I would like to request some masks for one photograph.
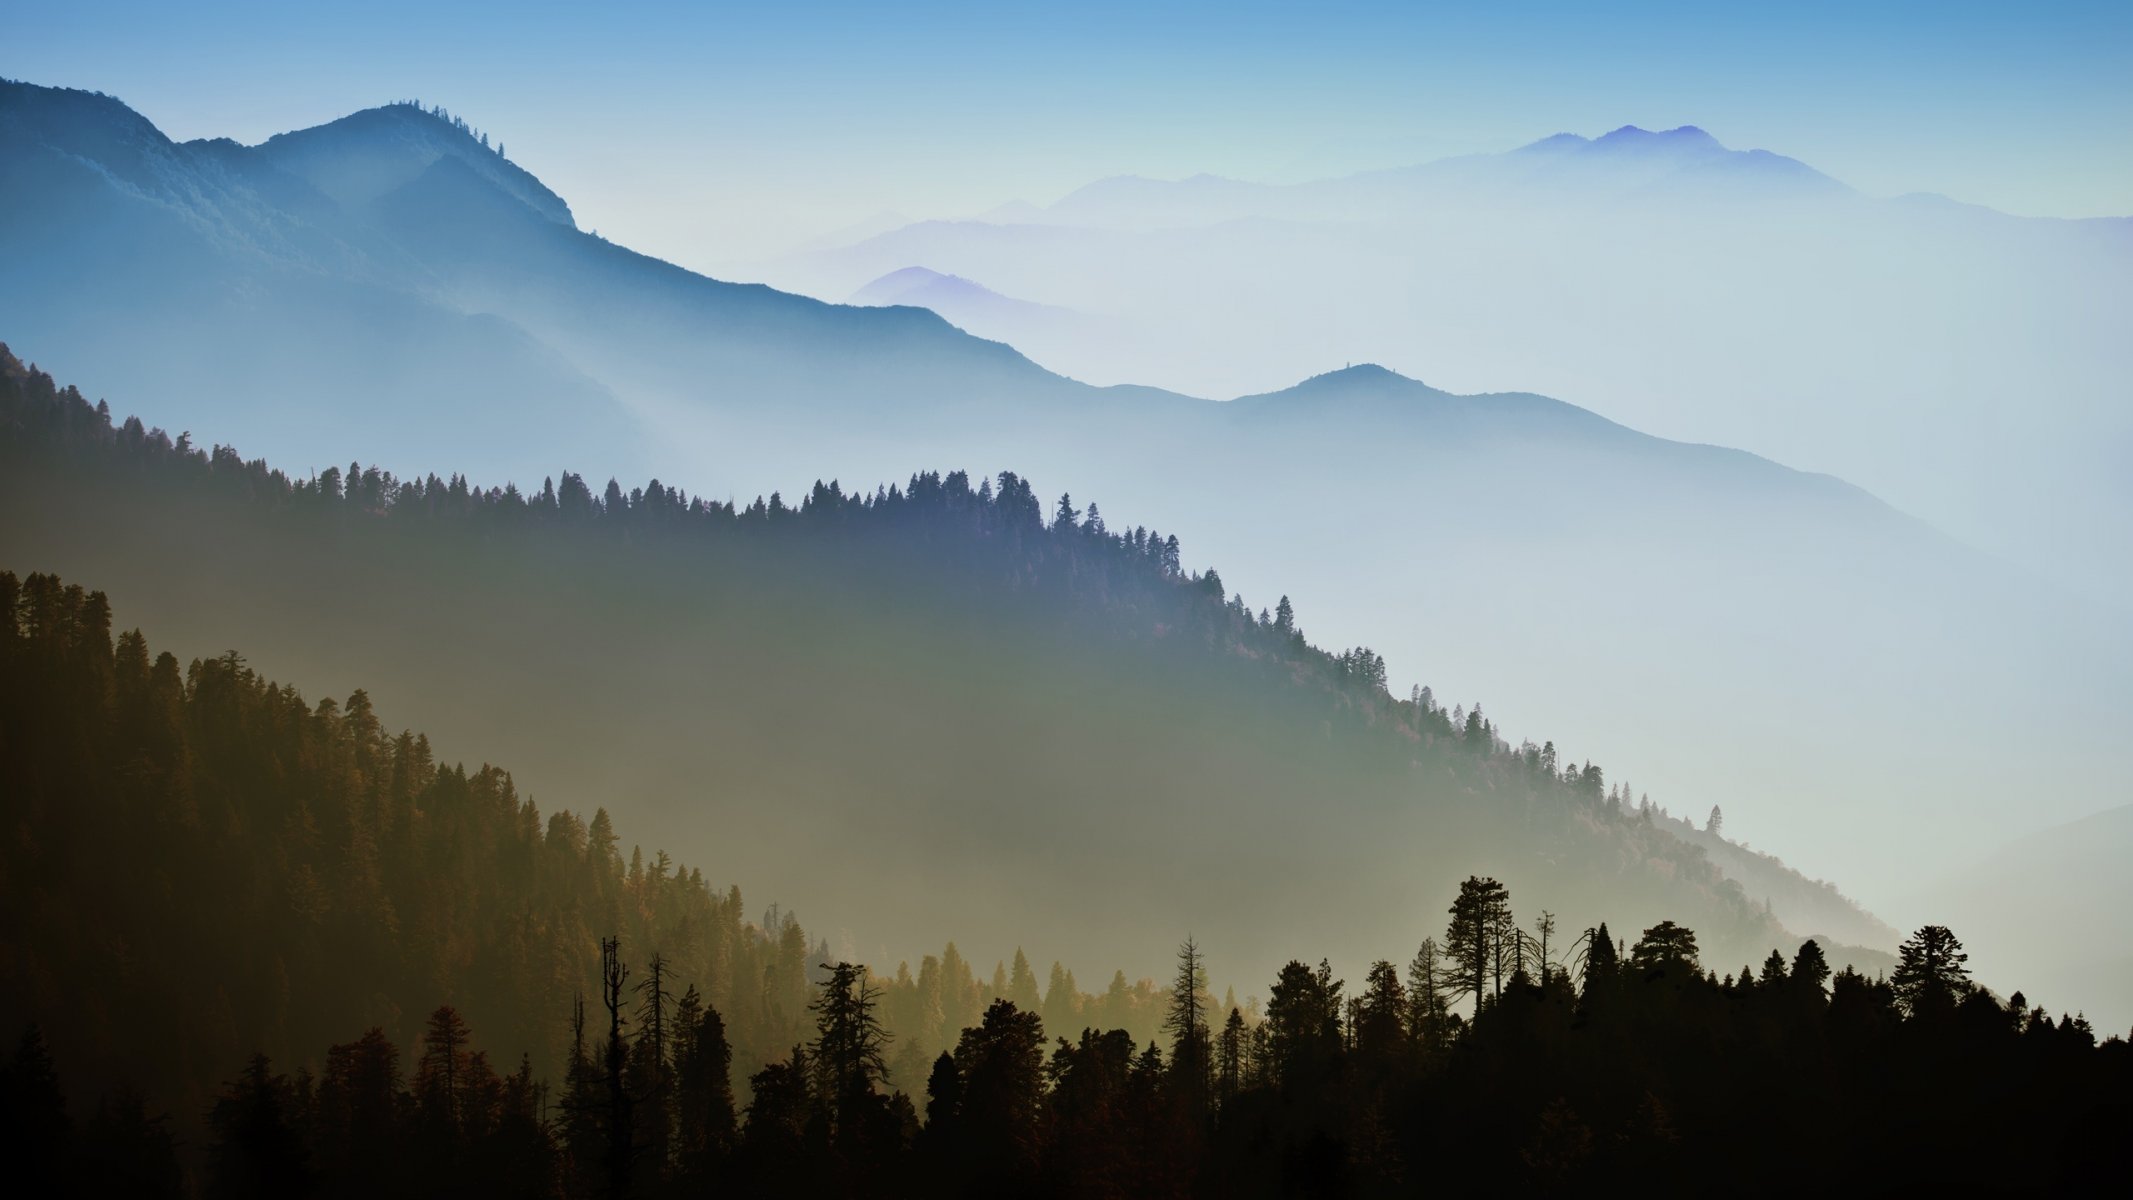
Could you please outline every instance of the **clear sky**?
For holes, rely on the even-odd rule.
[[[1875,195],[1929,190],[2027,215],[2133,215],[2133,2],[1672,4],[1516,3],[827,3],[678,4],[174,3],[143,0],[11,0],[0,46],[0,75],[114,93],[178,138],[227,135],[249,142],[396,98],[441,103],[498,138],[605,236],[695,267],[750,258],[888,210],[916,216],[966,215],[1016,197],[1043,203],[1102,175],[1216,173],[1279,182],[1514,146],[1553,132],[1701,124],[1728,144],[1790,153]]]

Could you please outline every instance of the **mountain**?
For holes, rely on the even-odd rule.
[[[1004,296],[970,280],[914,266],[890,272],[858,289],[845,302],[860,306],[908,306],[932,311],[958,328],[981,337],[1010,344],[1039,364],[1053,360],[1063,349],[1098,336],[1116,339],[1131,335],[1123,325],[1069,309]]]
[[[522,474],[552,446],[578,445],[615,464],[647,455],[644,414],[704,386],[832,405],[893,402],[913,395],[1012,389],[1044,394],[1063,384],[1004,347],[964,336],[926,312],[835,307],[753,286],[719,283],[618,248],[575,227],[567,204],[453,118],[409,104],[389,105],[247,148],[224,140],[175,144],[118,102],[103,95],[0,83],[0,249],[11,265],[0,325],[100,393],[155,392],[203,439],[246,437],[279,457],[307,460],[322,449],[382,458],[421,445],[419,466]],[[134,352],[106,354],[111,321],[135,327]],[[429,425],[428,436],[387,441],[384,431]],[[510,396],[509,420],[490,403],[494,396]]]
[[[1974,206],[1869,197],[1795,159],[1762,150],[1734,150],[1695,126],[1653,132],[1630,126],[1593,138],[1564,133],[1515,149],[1282,186],[1213,179],[1097,181],[1038,211],[996,221],[931,221],[753,268],[754,277],[806,293],[840,297],[862,281],[911,262],[1116,319],[1120,333],[1051,349],[1046,365],[1097,383],[1131,380],[1207,396],[1262,392],[1344,360],[1373,360],[1462,392],[1514,386],[1567,398],[1638,428],[1683,440],[1747,447],[1776,459],[1837,474],[1967,540],[2125,610],[2133,596],[2126,555],[2096,556],[2093,546],[2127,544],[2133,525],[2133,488],[2117,465],[2133,447],[2133,416],[2119,400],[2133,361],[2133,249],[2124,220],[2025,219]]]
[[[971,281],[913,266],[889,273],[871,282],[854,293],[847,303],[863,306],[906,304],[916,307],[932,307],[936,304],[1003,304],[1040,308],[1044,307],[1010,299]]]
[[[1850,967],[1834,971],[1817,941],[1719,979],[1708,940],[1669,919],[1618,941],[1604,922],[1574,940],[1545,911],[1528,937],[1494,879],[1459,884],[1445,945],[1424,941],[1403,976],[1387,958],[1349,984],[1305,950],[1278,973],[1265,1006],[1206,988],[1204,946],[1187,937],[1176,987],[1115,975],[1101,994],[1054,962],[1046,986],[1020,949],[983,984],[954,944],[894,973],[839,956],[784,911],[748,921],[738,891],[633,848],[626,865],[606,810],[541,814],[509,774],[442,763],[420,735],[393,735],[365,692],[311,704],[231,653],[181,666],[134,630],[113,635],[107,595],[43,574],[0,572],[0,773],[18,834],[0,842],[0,893],[15,914],[0,937],[0,1017],[26,1030],[7,1064],[12,1168],[42,1195],[910,1195],[1000,1178],[1006,1191],[1166,1195],[1397,1192],[1412,1184],[1409,1163],[1453,1164],[1454,1182],[1687,1191],[1740,1161],[1781,1164],[1769,1179],[1807,1186],[1826,1171],[1879,1190],[2092,1190],[2116,1173],[2133,1072],[2123,1039],[1972,984],[1939,928],[1905,943],[1904,971],[1871,978]],[[79,463],[118,448],[137,481],[222,475],[214,484],[325,516],[347,497],[308,483],[208,460],[29,381],[57,412],[0,399],[0,413],[71,443]],[[1020,487],[975,497],[949,480],[850,505],[819,491],[835,522],[870,539],[934,522],[941,503],[1044,533],[1069,554],[1125,544],[1063,518],[1047,530],[1015,517]],[[547,524],[635,525],[635,533],[708,520],[713,544],[736,513],[492,494],[440,514],[425,484],[404,499],[429,513]],[[1595,776],[1575,843],[1653,832],[1598,803]],[[749,515],[751,537],[820,535],[825,511]],[[1918,1154],[1920,1127],[1960,1139],[1961,1153]],[[1313,657],[1289,632],[1260,628],[1258,645]]]
[[[1122,175],[1087,184],[1048,206],[998,209],[984,219],[995,222],[1146,231],[1208,226],[1260,218],[1289,222],[1378,222],[1410,216],[1413,206],[1442,203],[1453,192],[1468,200],[1528,199],[1534,190],[1572,191],[1584,203],[1633,197],[1642,203],[1677,203],[1683,196],[1747,198],[1782,194],[1800,197],[1847,195],[1847,187],[1801,162],[1763,150],[1732,151],[1699,127],[1687,126],[1659,132],[1628,125],[1593,139],[1563,132],[1500,155],[1475,155],[1292,185],[1267,185],[1203,174],[1176,181]]]
[[[1663,438],[1503,383],[1634,359],[1669,382],[1726,359],[1731,389],[1695,393],[1707,407],[1813,360],[1709,325],[1707,292],[1680,287],[1681,321],[1546,285],[1563,244],[1643,256],[1600,223],[1569,221],[1516,253],[1448,231],[1424,279],[1353,276],[1322,287],[1310,268],[1356,246],[1347,227],[1268,218],[1177,232],[942,224],[926,237],[999,246],[1001,274],[916,252],[872,262],[832,295],[913,264],[1106,318],[1160,309],[1176,333],[1156,340],[1162,362],[1243,366],[1293,354],[1310,382],[1235,403],[1073,381],[921,309],[848,307],[691,273],[580,231],[504,156],[457,122],[411,105],[258,146],[170,142],[116,100],[19,84],[0,89],[0,330],[23,356],[199,445],[239,445],[302,474],[354,460],[531,486],[567,466],[592,478],[693,480],[732,500],[829,480],[890,481],[950,465],[1023,477],[1183,535],[1257,611],[1287,592],[1325,645],[1371,645],[1400,693],[1425,678],[1459,705],[1482,700],[1507,728],[1561,730],[1565,753],[1614,763],[1664,806],[1700,811],[1721,796],[1739,837],[1880,901],[1976,854],[2009,826],[2006,795],[2035,794],[2041,816],[2071,817],[2117,794],[2113,732],[2132,709],[2123,627],[1845,483],[1735,450]],[[1490,295],[1567,321],[1479,387],[1428,386],[1391,369],[1322,370],[1384,333],[1428,337],[1432,383],[1456,382],[1470,350],[1523,327],[1489,317]],[[119,561],[45,506],[6,512],[7,560],[139,595]],[[391,671],[276,674],[394,692],[405,721],[445,733],[482,699],[424,686]],[[1701,279],[1731,255],[1677,220],[1668,254],[1636,260],[1658,296],[1666,261]],[[258,630],[210,623],[167,634],[266,651]],[[526,786],[543,794],[584,766],[519,758]],[[1911,458],[1928,459],[1946,445],[1940,420],[1913,423]],[[1296,258],[1232,242],[1245,228],[1282,233]],[[1228,319],[1248,299],[1280,317],[1246,329]],[[678,820],[645,836],[694,858]],[[1820,391],[1771,406],[1811,424]],[[1058,290],[1023,273],[1043,246]],[[2002,417],[2044,430],[2023,405],[1996,405]],[[2109,322],[2101,307],[2049,337]],[[1416,320],[1418,298],[1455,320]]]
[[[1623,803],[1600,769],[1504,738],[1485,716],[1387,692],[1382,658],[1312,648],[1290,615],[1255,617],[1212,571],[1188,572],[1176,538],[1067,513],[1048,522],[1029,483],[1010,473],[975,487],[959,472],[869,494],[818,484],[798,504],[702,502],[667,486],[594,489],[579,477],[506,491],[435,478],[401,484],[371,468],[300,483],[225,451],[184,450],[134,421],[116,422],[19,365],[8,375],[0,493],[5,561],[109,581],[116,629],[140,624],[191,656],[241,644],[253,672],[365,691],[378,710],[419,715],[432,739],[511,764],[519,791],[605,809],[689,856],[717,855],[749,894],[797,907],[883,967],[947,936],[983,961],[1034,944],[1072,963],[1161,969],[1179,930],[1135,917],[1172,912],[1246,980],[1269,977],[1310,929],[1321,952],[1358,963],[1435,931],[1458,881],[1475,872],[1503,879],[1525,911],[1608,912],[1625,928],[1645,928],[1670,914],[1695,927],[1718,962],[1760,956],[1800,937],[1690,847]],[[1866,966],[1885,965],[1886,947],[1830,948]]]

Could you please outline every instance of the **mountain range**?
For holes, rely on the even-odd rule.
[[[922,266],[911,266],[887,273],[856,290],[845,302],[858,306],[904,306],[929,310],[959,328],[982,338],[1007,343],[1039,363],[1069,355],[1073,347],[1096,337],[1116,341],[1133,337],[1132,330],[1122,322],[1106,320],[1056,306],[1038,304],[1005,296],[975,281],[936,272]]]
[[[238,649],[251,672],[365,695],[347,706],[420,712],[441,754],[509,765],[520,795],[606,812],[837,935],[882,972],[947,938],[981,961],[1010,958],[1024,943],[1090,973],[1116,963],[1158,976],[1178,931],[1145,915],[1161,911],[1225,954],[1225,978],[1265,978],[1317,928],[1322,951],[1358,964],[1435,932],[1461,878],[1482,873],[1505,881],[1526,913],[1602,912],[1636,930],[1673,916],[1695,927],[1715,967],[1820,937],[1835,962],[1883,970],[1892,935],[1848,900],[1766,860],[1728,876],[1713,864],[1730,842],[1674,833],[1603,766],[1577,762],[1464,706],[1389,693],[1376,654],[1315,648],[1292,605],[1262,618],[1228,595],[1217,572],[1188,570],[1177,538],[1044,503],[1018,475],[918,474],[890,491],[815,486],[791,503],[728,506],[658,484],[593,489],[580,477],[512,492],[434,478],[399,482],[371,466],[299,481],[229,453],[188,449],[89,403],[0,352],[0,510],[10,515],[2,555],[104,581],[116,629],[151,628],[187,660]]]
[[[1102,179],[1045,206],[1005,205],[972,220],[930,220],[730,270],[809,294],[841,297],[860,281],[915,262],[1010,294],[1112,318],[1114,332],[1046,346],[1045,365],[1097,383],[1131,380],[1212,396],[1265,391],[1344,359],[1377,361],[1461,391],[1518,386],[1572,399],[1622,422],[1673,438],[1739,446],[1846,478],[1970,541],[2125,609],[2133,590],[2120,549],[2133,545],[2133,494],[2119,466],[2133,444],[2123,385],[2133,363],[2133,219],[2025,219],[1933,196],[1869,197],[1790,157],[1728,147],[1694,126],[1659,132],[1625,127],[1592,139],[1564,133],[1509,151],[1280,186],[1211,177]]]
[[[1388,660],[1395,692],[1420,679],[1512,728],[1564,730],[1564,754],[1606,760],[1667,806],[1694,812],[1722,800],[1738,835],[1881,902],[2004,836],[2104,807],[2120,785],[2112,733],[2132,707],[2122,625],[1842,481],[1727,448],[1653,437],[1579,407],[1530,393],[1456,394],[1370,364],[1321,373],[1294,387],[1221,403],[1142,386],[1090,386],[913,306],[849,307],[692,273],[579,230],[567,203],[453,117],[396,104],[249,147],[222,141],[175,143],[110,96],[0,84],[0,335],[40,366],[199,444],[235,444],[300,474],[353,460],[535,489],[565,467],[598,480],[658,476],[720,499],[800,492],[818,478],[866,487],[929,470],[1007,471],[1186,537],[1252,612],[1289,595],[1322,645],[1368,645]],[[13,567],[107,580],[124,558],[44,507],[11,509],[0,550]],[[162,584],[123,589],[191,649],[279,653],[214,589]],[[1187,323],[1227,329],[1209,296],[1296,290],[1289,260],[1245,257],[1143,294]],[[1014,250],[997,273],[910,249],[906,231],[862,244],[873,262],[835,294],[920,262],[1025,299],[1101,314],[1017,274],[1043,264]],[[345,665],[317,664],[321,683],[369,686],[414,726],[445,730],[479,701],[438,688],[412,664],[351,679]],[[1544,142],[1518,159],[1552,179],[1593,154],[1712,158],[1707,137],[1677,133]],[[1540,243],[1524,258],[1433,262],[1455,308],[1484,286],[1559,306],[1529,272],[1553,252]],[[975,244],[1149,248],[1171,231],[969,226]],[[1783,177],[1806,205],[1864,203],[1768,156],[1712,159],[1697,177]],[[1737,378],[1761,378],[1779,356],[1766,336],[1758,360],[1669,331],[1676,354],[1652,357],[1642,337],[1609,351],[1663,364],[1732,355]],[[1356,339],[1301,320],[1246,339],[1330,364]],[[1243,227],[1303,228],[1291,250],[1340,238],[1340,226],[1255,216],[1184,231],[1213,253]],[[1693,211],[1672,167],[1647,177],[1609,167],[1639,206],[1655,193]],[[524,756],[525,785],[545,791],[571,761]],[[1207,340],[1177,339],[1174,361],[1220,362]],[[1376,286],[1310,295],[1366,307],[1386,294]],[[1581,337],[1523,363],[1578,359],[1594,347]],[[433,616],[479,629],[478,608],[446,605]],[[1390,305],[1381,320],[1412,329],[1414,313]],[[672,827],[646,833],[693,856]]]

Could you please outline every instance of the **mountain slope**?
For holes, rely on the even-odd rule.
[[[115,99],[0,81],[0,250],[11,270],[0,313],[7,334],[100,393],[157,392],[171,407],[153,418],[229,441],[240,435],[282,457],[307,458],[323,448],[381,458],[406,449],[439,456],[415,466],[525,473],[547,447],[576,444],[613,463],[640,461],[644,411],[705,386],[833,404],[892,401],[917,389],[1003,392],[1064,385],[1004,347],[965,336],[925,312],[839,308],[753,286],[721,284],[623,250],[575,228],[565,202],[447,118],[409,105],[391,105],[245,148],[225,140],[175,144]],[[392,436],[424,419],[440,421],[452,440]],[[136,330],[132,353],[109,354],[108,332],[121,322]],[[512,396],[513,419],[502,421],[490,397]]]
[[[2065,816],[2103,804],[2120,778],[2110,734],[2132,707],[2123,630],[1844,485],[1736,451],[1665,441],[1528,394],[1455,395],[1388,372],[1344,371],[1240,405],[1072,382],[915,308],[846,308],[694,274],[570,228],[455,124],[410,108],[297,142],[392,170],[338,200],[272,161],[274,148],[170,143],[113,100],[11,84],[0,96],[0,249],[9,265],[0,330],[26,356],[202,444],[234,443],[300,470],[361,458],[409,471],[535,481],[565,464],[616,477],[710,480],[740,499],[814,479],[893,480],[945,463],[1027,476],[1187,534],[1257,609],[1287,590],[1330,644],[1375,646],[1401,688],[1425,676],[1453,698],[1501,697],[1507,724],[1574,733],[1577,752],[1620,763],[1666,804],[1721,794],[1740,834],[1812,872],[1892,896],[1998,836],[2016,790]],[[1563,340],[1525,351],[1484,386],[1633,357],[1658,372],[1723,357],[1737,378],[1759,380],[1797,366],[1780,329],[1750,348],[1613,302],[1585,305],[1544,284],[1561,246],[1605,242],[1606,225],[1562,221],[1549,242],[1430,263],[1425,278],[1299,288],[1350,233],[1288,222],[1300,260],[1232,254],[1230,226],[1177,233],[1212,259],[1092,299],[914,254],[883,262],[835,292],[914,262],[1098,313],[1118,298],[1159,306],[1195,331],[1161,343],[1163,362],[1242,363],[1273,347],[1318,367],[1352,358],[1370,330],[1428,339],[1433,360],[1500,335],[1467,293],[1501,285],[1519,313],[1581,313]],[[1091,261],[1080,239],[1103,238],[1156,265],[1166,242],[1106,229],[955,227],[1040,240],[1060,261],[1028,263],[1065,289]],[[1224,334],[1225,304],[1259,295],[1290,316],[1240,339]],[[1732,259],[1677,222],[1673,251],[1699,272]],[[435,153],[403,154],[397,125],[425,121]],[[1452,324],[1415,320],[1403,297],[1443,304]],[[1703,293],[1656,284],[1695,316]],[[2038,752],[2021,765],[1996,752],[2011,738]],[[418,695],[406,719],[440,728]],[[1347,306],[1368,321],[1313,316]]]
[[[1390,697],[1375,655],[1314,651],[1294,629],[1228,602],[1217,576],[1183,571],[1174,538],[1106,532],[1098,520],[1045,522],[1029,485],[1009,474],[974,491],[963,476],[925,476],[869,499],[818,485],[802,505],[731,509],[656,487],[595,497],[580,480],[507,494],[434,479],[402,487],[372,471],[298,485],[229,454],[183,453],[135,423],[114,427],[82,401],[19,369],[8,376],[0,554],[11,562],[107,576],[121,626],[142,622],[200,653],[241,637],[256,671],[338,685],[361,677],[379,707],[421,713],[433,736],[511,761],[523,793],[580,797],[684,847],[734,862],[742,886],[846,930],[870,961],[915,957],[915,939],[950,936],[984,960],[1023,942],[1056,947],[1068,961],[1162,964],[1177,931],[1144,916],[1175,913],[1245,979],[1261,978],[1338,915],[1337,956],[1430,936],[1458,879],[1478,871],[1504,879],[1524,911],[1608,911],[1622,928],[1644,928],[1668,913],[1696,926],[1717,962],[1766,953],[1781,925],[1691,848],[1618,804],[1598,770],[1557,764],[1555,748],[1505,745],[1477,710],[1462,722],[1433,702]]]
[[[1656,133],[1629,126],[1592,139],[1566,133],[1514,150],[1282,186],[1204,180],[1104,180],[1012,221],[926,222],[760,266],[755,277],[814,294],[842,296],[861,281],[910,262],[1117,318],[1124,332],[1052,348],[1046,363],[1092,382],[1134,380],[1207,396],[1256,392],[1344,360],[1372,359],[1466,392],[1514,385],[1569,398],[1649,432],[1737,446],[1841,475],[1971,541],[2124,603],[2133,591],[2122,556],[2100,562],[2089,548],[2133,531],[2133,490],[2116,466],[2133,444],[2133,417],[2119,401],[2133,343],[2133,252],[2118,221],[2031,220],[1955,203],[1868,197],[1782,154],[1730,149],[1694,126]]]
[[[1041,364],[1071,353],[1071,347],[1093,336],[1130,337],[1130,330],[1117,322],[1065,308],[1005,296],[970,280],[913,266],[893,271],[865,285],[846,299],[849,304],[867,306],[899,305],[928,309],[968,333],[1011,345]]]

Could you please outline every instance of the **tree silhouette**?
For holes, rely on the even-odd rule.
[[[1212,1069],[1211,1040],[1205,1013],[1206,970],[1196,942],[1189,935],[1177,952],[1177,965],[1163,1028],[1172,1035],[1171,1069],[1184,1102],[1193,1112],[1204,1112],[1209,1105]]]
[[[1694,974],[1700,970],[1696,938],[1694,932],[1671,921],[1664,921],[1646,930],[1631,950],[1630,963],[1637,970],[1647,974],[1662,973],[1677,977]]]
[[[811,1007],[817,1018],[817,1035],[810,1048],[816,1075],[816,1091],[829,1113],[833,1131],[840,1128],[861,1106],[869,1106],[886,1071],[885,1049],[890,1040],[877,1015],[881,992],[870,982],[866,968],[842,962],[822,965],[829,973]]]
[[[1897,999],[1907,1013],[1915,1017],[1936,1014],[1950,1010],[1970,989],[1969,972],[1965,966],[1968,956],[1959,940],[1945,926],[1927,925],[1916,931],[1899,947],[1899,961],[1889,980]]]
[[[1510,926],[1508,891],[1495,879],[1469,876],[1449,910],[1450,920],[1446,930],[1444,952],[1453,965],[1451,1000],[1473,997],[1477,1013],[1491,994],[1491,982],[1499,993],[1506,964],[1503,940],[1507,930],[1515,934],[1515,926]]]

